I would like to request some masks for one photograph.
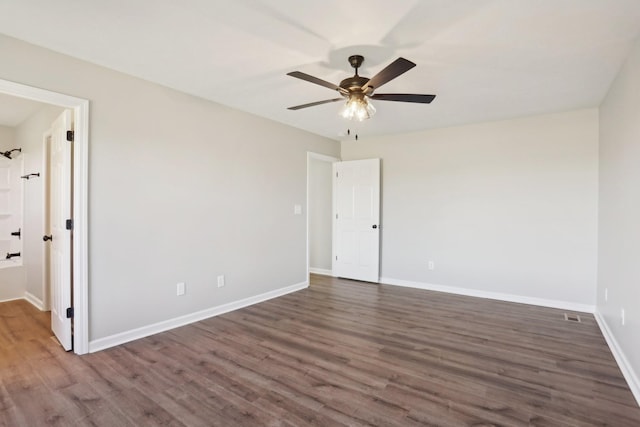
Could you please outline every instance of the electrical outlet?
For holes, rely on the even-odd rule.
[[[183,282],[179,282],[181,283],[177,283],[177,296],[181,296],[185,294],[185,283]]]
[[[604,301],[607,302],[608,302],[608,288],[605,288],[604,295]]]
[[[625,318],[625,310],[623,307],[621,310],[621,323],[623,327],[625,324],[626,319]]]
[[[225,286],[225,279],[224,275],[220,275],[218,276],[217,277],[217,287],[220,288]]]
[[[429,261],[428,264],[428,270],[434,270],[435,268],[435,266],[434,261]]]
[[[302,213],[302,206],[299,204],[295,204],[294,207],[294,215],[301,215]]]

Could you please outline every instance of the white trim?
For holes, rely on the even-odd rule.
[[[89,100],[80,100],[80,104],[74,109],[74,172],[73,217],[74,223],[73,238],[74,242],[73,261],[73,294],[74,316],[74,353],[83,355],[89,351],[89,311],[88,290],[89,286],[88,267],[88,253],[89,249],[88,234],[88,195],[89,159],[88,155],[89,147]]]
[[[73,236],[73,294],[74,316],[74,353],[83,354],[88,352],[89,343],[88,328],[88,213],[88,157],[89,127],[89,101],[84,99],[0,79],[0,93],[12,96],[55,105],[73,110],[74,116],[74,127],[75,135],[73,163],[74,161],[73,214],[74,227]]]
[[[0,303],[10,302],[20,300],[26,299],[23,297],[14,297],[16,298],[11,298],[3,300],[0,300]]]
[[[6,80],[0,79],[0,92],[9,95],[32,100],[38,102],[42,102],[60,106],[67,108],[73,108],[79,105],[84,99],[78,98],[60,93],[34,87]]]
[[[309,197],[310,175],[309,173],[310,169],[310,161],[313,159],[332,163],[332,166],[341,159],[334,157],[309,151],[307,153],[306,193],[306,264],[307,278],[312,271],[310,264],[310,253],[309,210]],[[332,264],[335,257],[335,218],[332,221]],[[332,216],[335,211],[335,183],[332,188]],[[335,167],[332,167],[332,173],[335,173]]]
[[[622,373],[638,404],[640,405],[640,379],[629,362],[608,325],[603,315],[597,309],[594,314],[595,318],[606,341]]]
[[[329,276],[333,276],[333,272],[332,270],[317,268],[310,267],[309,270],[310,273],[321,275]]]
[[[332,156],[322,154],[309,151],[308,153],[307,151],[308,157],[309,158],[313,158],[317,160],[334,163],[340,161],[340,159]]]
[[[164,321],[94,340],[89,343],[89,352],[93,353],[99,351],[135,340],[182,326],[216,316],[262,302],[307,288],[310,282],[306,281],[300,283],[271,291],[251,297],[185,315]]]
[[[25,292],[24,297],[24,299],[33,305],[41,311],[46,311],[42,300],[41,300],[29,292]]]
[[[548,307],[580,312],[591,313],[595,313],[595,305],[584,304],[558,300],[554,300],[510,294],[486,291],[427,283],[409,281],[385,277],[381,277],[379,281],[383,284],[421,289],[475,297],[540,306]]]

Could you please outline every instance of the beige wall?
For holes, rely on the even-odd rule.
[[[600,109],[600,199],[599,222],[599,250],[597,308],[624,354],[632,371],[626,378],[632,377],[631,386],[640,402],[640,170],[640,45],[639,41],[614,83]],[[625,310],[626,320],[624,327],[621,323],[621,309]],[[603,298],[608,289],[608,302]]]
[[[340,148],[336,142],[197,98],[0,35],[0,50],[3,56],[0,78],[90,100],[89,183],[89,263],[90,339],[94,340],[306,281],[306,235],[304,215],[293,216],[293,204],[306,204],[306,151],[337,155]],[[186,281],[186,296],[176,297],[176,282]],[[216,275],[226,274],[226,287],[216,288]]]
[[[565,113],[427,131],[419,133],[367,139],[342,143],[342,160],[382,158],[381,277],[387,279],[587,305],[595,305],[597,234],[598,111],[592,109]],[[428,270],[429,260],[434,261],[435,270]]]
[[[0,150],[5,151],[17,147],[13,147],[15,136],[14,127],[0,126]]]

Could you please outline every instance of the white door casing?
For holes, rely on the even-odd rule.
[[[52,126],[51,132],[49,180],[50,207],[49,211],[50,221],[50,233],[52,240],[48,242],[50,246],[51,325],[53,332],[65,350],[72,350],[72,327],[71,318],[67,318],[67,308],[71,307],[71,251],[72,231],[66,228],[66,219],[71,219],[72,205],[71,191],[72,187],[72,169],[71,165],[72,142],[67,141],[67,131],[71,129],[71,114],[69,110],[65,110],[55,121]]]
[[[336,252],[334,262],[334,274],[339,277],[372,282],[378,282],[379,278],[380,188],[380,159],[359,160],[339,162],[335,163],[336,213]]]

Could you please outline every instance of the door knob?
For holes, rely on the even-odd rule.
[[[377,229],[378,226],[374,224],[373,226],[372,224],[372,228],[374,229]]]
[[[43,241],[51,241],[52,239],[52,235],[44,235],[43,237]]]

